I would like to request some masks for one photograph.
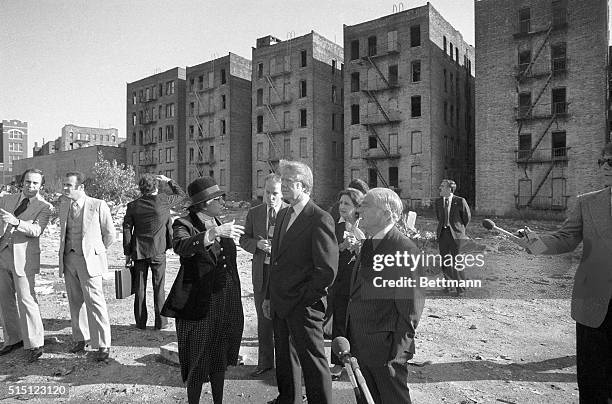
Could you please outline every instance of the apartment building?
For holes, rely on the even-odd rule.
[[[187,174],[187,183],[198,177],[209,176],[214,177],[221,188],[225,189],[231,199],[240,200],[250,200],[251,194],[251,61],[230,52],[229,55],[187,68],[186,118],[187,154],[181,161]]]
[[[28,123],[17,120],[3,120],[0,124],[0,133],[2,133],[2,140],[0,143],[0,159],[1,184],[9,184],[13,181],[13,177],[19,174],[13,172],[13,163],[17,160],[27,158],[28,138]]]
[[[185,161],[186,151],[185,122],[185,107],[186,69],[177,67],[127,84],[127,97],[126,107],[127,159],[128,163],[133,165],[137,174],[146,172],[164,175],[175,180],[184,188],[187,184],[187,178]]]
[[[472,201],[474,196],[474,81],[472,64],[475,49],[465,42],[461,34],[429,4],[344,28],[345,65],[344,80],[345,95],[344,112],[345,163],[344,176],[345,183],[356,177],[363,179],[372,187],[387,187],[396,191],[402,200],[412,207],[430,206],[433,199],[439,196],[438,186],[443,178],[452,178],[458,185],[457,193]]]
[[[98,128],[78,126],[71,124],[67,124],[62,128],[61,135],[55,140],[43,143],[39,148],[36,142],[33,151],[33,156],[39,156],[51,154],[56,152],[72,150],[85,147],[100,146],[111,146],[118,147],[126,138],[120,138],[118,134],[118,129],[114,128]]]
[[[305,35],[282,40],[269,35],[258,39],[252,51],[253,68],[252,73],[252,197],[261,199],[263,195],[264,178],[270,172],[276,170],[280,159],[299,160],[310,166],[314,177],[314,187],[311,195],[316,202],[324,206],[330,205],[343,187],[343,87],[342,66],[344,58],[342,47],[313,31]]]
[[[479,0],[475,2],[476,62],[476,185],[476,208],[483,213],[500,214],[514,214],[526,210],[543,211],[563,217],[576,195],[601,187],[597,162],[600,151],[608,138],[607,126],[608,34],[608,0],[507,1],[503,0]]]

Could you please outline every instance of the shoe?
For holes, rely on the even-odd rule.
[[[280,403],[280,399],[278,397],[274,399],[267,402],[267,404],[278,404]],[[306,395],[303,395],[302,397],[302,401],[303,403],[307,403],[307,399]]]
[[[77,341],[69,350],[70,353],[74,353],[75,354],[84,351],[87,344],[87,341]]]
[[[23,341],[21,341],[14,344],[9,345],[5,345],[1,350],[0,348],[0,356],[5,355],[19,348],[23,347]]]
[[[98,361],[104,361],[108,359],[110,354],[110,348],[99,348],[97,352],[96,351],[95,360]]]
[[[42,355],[44,351],[44,349],[41,345],[40,347],[38,347],[27,350],[27,362],[30,363],[36,362]]]
[[[273,369],[273,367],[270,367],[266,368],[258,368],[253,372],[249,375],[252,377],[256,377],[260,376],[265,373]]]

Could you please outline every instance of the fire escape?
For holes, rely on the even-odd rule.
[[[524,178],[519,181],[519,188],[516,197],[516,207],[520,209],[524,208],[554,210],[561,210],[567,207],[567,197],[564,192],[566,177],[564,169],[567,165],[569,148],[563,142],[563,147],[554,147],[554,140],[550,149],[545,149],[540,146],[546,135],[551,132],[553,125],[559,126],[559,120],[568,116],[568,104],[565,99],[565,92],[561,101],[555,99],[555,91],[552,90],[551,104],[544,104],[540,102],[544,93],[552,86],[553,80],[566,74],[567,63],[565,51],[565,47],[560,51],[551,44],[551,36],[555,30],[566,27],[566,19],[559,19],[553,12],[553,22],[547,29],[535,32],[527,32],[521,24],[521,32],[514,37],[520,37],[538,34],[544,35],[534,54],[527,63],[519,57],[519,63],[515,76],[517,92],[519,96],[519,106],[515,110],[515,116],[518,126],[519,147],[516,151],[515,160],[518,166],[524,170]],[[532,124],[537,121],[545,123],[536,135],[534,143],[529,136],[525,142],[521,142],[523,130],[526,124]],[[531,192],[531,181],[527,169],[536,165],[544,166],[543,174],[537,181],[535,191]],[[530,82],[541,85],[532,101],[530,93],[521,93],[521,86]],[[553,191],[552,196],[539,196],[540,192],[552,173]],[[551,57],[550,64],[537,62],[547,44],[551,50]],[[562,185],[561,195],[555,195],[555,181],[559,181]],[[524,190],[521,184],[529,188]],[[539,65],[547,68],[535,67]]]
[[[291,74],[291,67],[290,63],[291,51],[291,40],[287,40],[287,54],[283,56],[282,69],[279,69],[277,64],[270,65],[270,71],[264,77],[269,90],[266,102],[262,92],[261,99],[266,112],[268,125],[264,132],[269,145],[267,158],[265,160],[269,166],[270,172],[274,172],[278,169],[278,164],[281,158],[290,159],[293,157],[290,151],[282,151],[275,140],[275,135],[284,134],[288,134],[292,131],[290,122],[286,121],[284,116],[282,122],[278,119],[275,109],[279,106],[290,104],[292,100],[288,93],[288,83],[285,77]],[[283,81],[283,88],[282,95],[277,88],[276,80],[279,76]]]
[[[195,136],[196,154],[195,159],[196,169],[199,177],[209,175],[203,171],[206,166],[212,167],[216,162],[212,148],[206,158],[205,147],[208,145],[207,142],[215,139],[214,134],[210,133],[211,124],[206,129],[203,120],[204,118],[213,117],[215,112],[210,98],[215,89],[213,80],[212,84],[205,88],[202,82],[198,83],[198,88],[192,91],[195,97],[195,106],[193,112],[193,117],[195,121],[197,129],[197,136]],[[206,106],[201,96],[205,94],[209,101]],[[214,72],[214,59],[212,65],[212,72]]]
[[[392,125],[396,125],[401,121],[399,110],[392,110],[388,107],[386,108],[380,101],[381,93],[387,93],[399,89],[399,85],[396,71],[393,76],[386,77],[376,62],[376,59],[389,55],[395,55],[399,53],[397,41],[387,41],[387,49],[380,49],[378,53],[376,43],[368,43],[368,54],[361,59],[366,62],[368,69],[372,68],[376,73],[376,80],[370,81],[368,76],[364,81],[360,82],[360,90],[367,95],[368,100],[376,105],[377,113],[373,113],[368,110],[365,116],[361,121],[362,125],[369,131],[369,138],[376,138],[376,147],[369,147],[362,150],[362,157],[366,162],[369,168],[375,171],[377,177],[384,187],[390,188],[399,194],[400,193],[399,182],[390,186],[376,161],[385,160],[396,160],[400,158],[397,146],[393,149],[385,142],[376,129],[377,126]],[[378,152],[379,147],[382,153]]]
[[[155,146],[157,142],[154,130],[151,125],[157,122],[154,114],[155,106],[151,107],[150,106],[153,101],[158,100],[154,90],[150,91],[152,92],[144,95],[140,100],[144,107],[144,117],[141,123],[145,130],[144,147],[145,145],[145,159],[142,165],[146,168],[147,172],[154,172],[158,162],[155,155]]]

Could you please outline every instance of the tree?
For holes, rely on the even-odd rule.
[[[85,185],[88,195],[110,202],[118,204],[122,204],[139,196],[139,192],[136,181],[136,175],[132,167],[124,164],[119,164],[115,159],[111,162],[105,159],[102,152],[98,152],[98,159],[93,168],[92,172],[92,176],[85,181]]]

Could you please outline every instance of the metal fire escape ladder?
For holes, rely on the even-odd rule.
[[[196,163],[199,162],[204,162],[204,151],[200,143],[201,139],[196,138],[196,145],[198,152]],[[198,116],[194,110],[194,115],[198,129],[198,133],[202,133],[205,138],[208,134],[204,134],[204,128]],[[202,106],[201,100],[196,90],[194,93],[197,101],[198,107],[198,112],[201,104]],[[203,177],[203,172],[198,166],[197,170],[199,175]]]
[[[271,75],[267,75],[265,76],[268,83],[280,101],[284,99],[280,96],[280,94],[276,88],[272,79],[270,76]],[[268,100],[268,104],[270,104],[270,100]]]
[[[530,116],[535,106],[538,102],[542,96],[552,79],[552,73],[550,73],[544,85],[539,92],[536,98],[532,103],[527,113],[527,116]]]
[[[388,188],[389,186],[387,182],[382,174],[379,169],[377,165],[374,160],[369,160],[369,162],[370,166],[376,170],[377,176],[378,178],[382,183],[385,188]]]
[[[366,56],[366,60],[374,67],[380,77],[388,88],[391,87],[388,81],[382,72],[374,61],[370,56]]]
[[[554,167],[555,164],[553,160],[551,163],[544,176],[538,185],[535,191],[530,198],[526,205],[526,206],[530,206],[533,201],[542,187],[548,177],[552,171]]]
[[[542,51],[551,34],[553,28],[551,23],[551,25],[547,31],[545,38],[543,40],[537,50],[536,53],[528,65],[525,69],[521,74],[518,79],[519,83],[522,79],[524,79],[532,67]]]
[[[551,23],[551,25],[547,31],[546,36],[540,44],[535,54],[531,59],[529,64],[517,79],[517,84],[516,89],[519,93],[519,83],[525,78],[540,55],[545,45],[548,41],[550,37],[553,28]],[[535,101],[531,103],[531,105],[526,115],[529,116],[540,98],[545,90],[552,79],[552,72],[551,72],[543,88],[542,88]],[[520,121],[519,126],[518,134],[520,135],[522,128],[524,122]]]
[[[368,125],[368,128],[370,132],[376,136],[378,144],[382,147],[381,148],[387,157],[390,157],[390,153],[389,149],[384,143],[382,139],[374,128],[370,125]]]
[[[383,116],[389,124],[391,121],[387,113],[373,92],[369,90],[365,90],[366,94],[368,94],[369,98],[375,102],[378,108],[381,112]]]
[[[274,154],[280,158],[280,150],[272,138],[271,131],[269,130],[265,132],[268,139],[269,143],[274,149]],[[282,129],[281,125],[273,111],[269,103],[265,105],[267,111],[269,115],[276,123],[280,129]],[[268,159],[267,161],[273,172],[275,169],[274,165],[272,164],[272,160],[270,159],[271,155],[268,155]]]
[[[531,149],[529,154],[526,159],[526,161],[529,161],[546,134],[547,134],[552,125],[556,120],[557,117],[555,112],[553,115],[546,126],[544,130],[538,138],[536,142]]]
[[[518,85],[529,73],[531,69],[542,52],[543,48],[549,39],[554,26],[551,24],[546,33],[546,35],[540,44],[533,58],[517,79],[517,92],[519,88]],[[530,150],[527,161],[531,159],[539,145],[557,118],[557,113],[553,111],[551,118],[533,146]],[[536,197],[554,168],[556,162],[553,160],[526,204],[529,207]],[[553,76],[552,71],[549,74],[545,83],[538,93],[535,99],[531,104],[525,116],[530,117],[535,107],[552,80]],[[518,134],[520,136],[523,124],[522,119],[519,123]],[[525,174],[527,177],[527,171],[525,167]]]

